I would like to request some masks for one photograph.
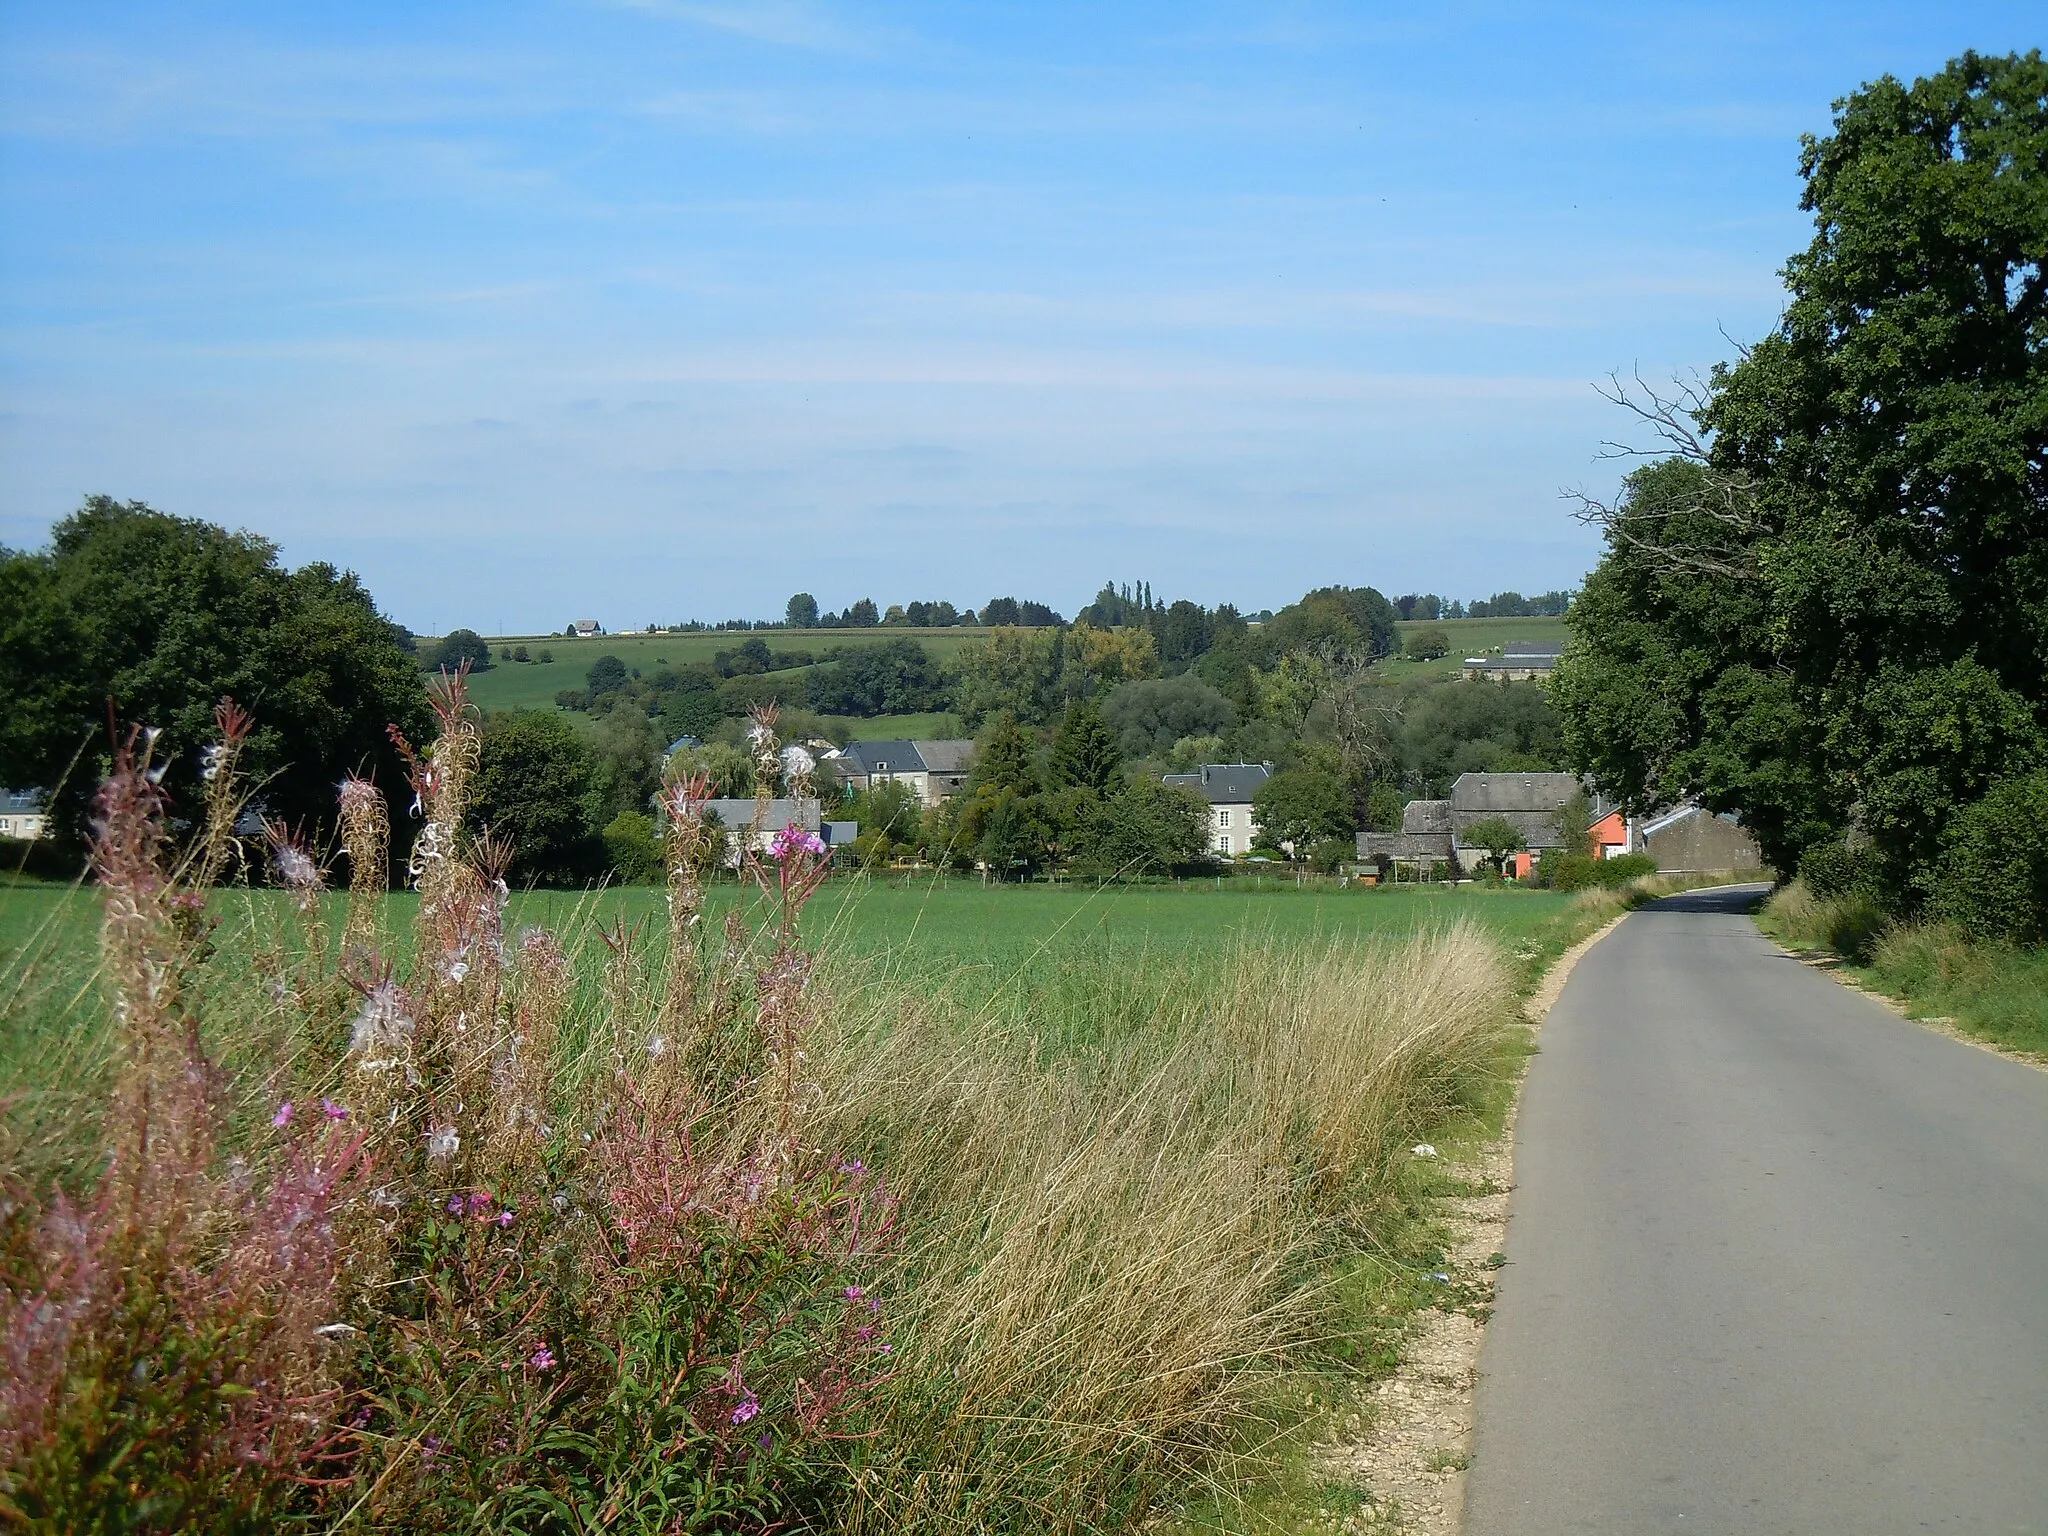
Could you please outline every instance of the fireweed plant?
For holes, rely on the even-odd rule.
[[[565,1041],[575,977],[554,934],[505,931],[507,845],[464,824],[479,731],[459,672],[437,687],[438,738],[422,751],[401,740],[420,826],[407,872],[420,897],[408,961],[386,958],[378,911],[390,829],[382,794],[360,779],[340,786],[341,844],[352,870],[348,916],[335,943],[320,918],[327,871],[291,829],[266,825],[267,860],[295,924],[237,984],[296,1021],[298,1045],[264,1082],[276,1099],[245,1146],[228,1133],[230,1085],[201,1048],[211,927],[204,889],[237,861],[235,762],[248,718],[224,704],[195,852],[175,861],[148,732],[126,744],[98,801],[94,863],[105,894],[103,969],[123,1053],[103,1172],[87,1200],[7,1190],[0,1297],[0,1522],[66,1530],[776,1531],[817,1525],[843,1489],[852,1438],[895,1363],[874,1273],[896,1245],[896,1201],[862,1162],[819,1146],[806,1047],[821,1004],[796,919],[825,876],[824,847],[800,827],[769,838],[764,799],[741,861],[770,915],[758,930],[737,912],[707,944],[701,899],[714,838],[701,781],[672,785],[663,798],[669,874],[667,954],[647,965],[629,929],[603,935],[611,957],[589,1038]],[[755,750],[799,778],[810,766],[778,751],[770,711],[756,720]]]

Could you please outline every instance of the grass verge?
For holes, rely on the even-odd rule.
[[[2048,952],[1973,942],[1951,926],[1889,920],[1870,898],[1856,893],[1826,900],[1797,879],[1773,895],[1755,919],[1763,932],[1793,953],[1831,957],[1858,986],[1897,1000],[1911,1017],[1945,1024],[2002,1050],[2037,1060],[2048,1060]]]

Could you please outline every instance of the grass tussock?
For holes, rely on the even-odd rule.
[[[2005,1048],[2026,1053],[2048,1053],[2048,951],[1973,940],[1949,923],[1895,921],[1868,894],[1854,891],[1830,899],[1816,895],[1803,880],[1795,880],[1774,894],[1757,918],[1764,931],[1790,948],[1828,952],[1850,965],[1859,981],[1904,1002],[1915,1015],[1948,1019],[1965,1032]]]
[[[846,1521],[849,1531],[1016,1529],[1063,1531],[1121,1527],[1271,1430],[1265,1410],[1276,1368],[1329,1334],[1333,1299],[1317,1261],[1337,1246],[1371,1244],[1371,1217],[1409,1140],[1469,1096],[1498,1060],[1512,971],[1495,941],[1462,924],[1434,934],[1346,951],[1244,943],[1197,977],[1150,976],[1144,1017],[1124,1019],[1113,1043],[1046,1062],[1034,1045],[1060,1024],[1021,999],[995,1017],[954,1017],[945,998],[910,1000],[885,982],[861,992],[817,1066],[833,1141],[885,1157],[909,1218],[893,1289],[902,1296],[903,1385],[880,1406]]]

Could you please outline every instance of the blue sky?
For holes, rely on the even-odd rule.
[[[636,3],[0,5],[0,542],[30,548],[85,494],[98,491],[265,534],[295,563],[321,558],[359,570],[393,616],[424,632],[776,614],[799,587],[824,602],[1034,596],[1071,613],[1105,577],[1150,579],[1158,593],[1260,608],[1332,582],[1463,595],[1574,584],[1597,552],[1557,492],[1614,483],[1598,445],[1625,427],[1591,389],[1612,368],[1656,377],[1710,365],[1776,317],[1779,264],[1807,238],[1795,174],[1798,134],[1826,129],[1829,101],[1879,73],[1924,74],[1957,52],[2039,46],[2037,5],[841,5],[803,0],[640,0]]]

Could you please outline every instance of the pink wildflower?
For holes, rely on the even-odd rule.
[[[328,1098],[322,1097],[321,1102],[321,1108],[327,1120],[332,1121],[339,1121],[347,1119],[349,1113],[346,1107],[339,1104]]]
[[[815,856],[824,854],[826,846],[818,836],[792,821],[776,834],[771,845],[771,856],[779,863],[786,862],[800,852]]]
[[[529,1359],[528,1364],[536,1370],[545,1372],[554,1368],[558,1362],[544,1342]]]
[[[294,1112],[294,1104],[288,1100],[281,1103],[273,1118],[273,1127],[281,1129],[287,1127],[291,1123]]]
[[[848,1301],[859,1301],[865,1298],[866,1293],[862,1286],[856,1284],[845,1287],[843,1294]]]
[[[745,1424],[757,1416],[761,1410],[757,1396],[749,1389],[731,1413],[731,1422],[735,1425]]]
[[[496,1219],[496,1224],[501,1228],[506,1228],[513,1224],[515,1217],[514,1209],[505,1208]]]

